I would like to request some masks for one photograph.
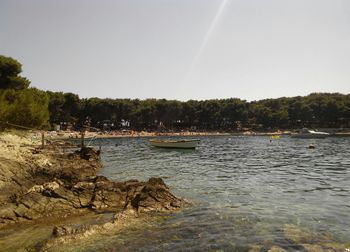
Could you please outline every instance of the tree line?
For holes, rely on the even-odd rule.
[[[84,126],[89,126],[100,129],[113,130],[125,129],[155,131],[173,131],[188,130],[211,131],[233,131],[250,129],[258,130],[292,129],[305,127],[314,128],[329,128],[350,127],[350,95],[335,93],[313,93],[307,96],[286,97],[248,102],[237,98],[205,100],[201,101],[191,100],[184,102],[175,100],[157,99],[121,99],[79,98],[77,94],[59,92],[43,91],[33,88],[29,88],[30,80],[20,76],[22,69],[19,62],[9,57],[0,56],[0,120],[38,128],[52,127],[56,125],[78,129]]]
[[[109,129],[118,129],[129,128],[135,130],[145,130],[149,131],[164,130],[210,130],[234,131],[248,129],[259,130],[292,129],[305,127],[316,128],[329,128],[350,127],[350,95],[335,93],[315,93],[302,97],[301,96],[288,98],[268,99],[250,102],[236,98],[207,100],[201,101],[191,100],[184,102],[174,100],[156,99],[141,100],[137,99],[104,99],[96,98],[80,99],[78,95],[70,93],[54,92],[48,92],[49,98],[50,123],[58,124],[62,122],[71,122],[77,127],[86,124],[101,129],[107,125]]]

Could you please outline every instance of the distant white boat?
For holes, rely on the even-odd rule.
[[[195,149],[200,140],[196,139],[186,140],[167,140],[151,139],[150,141],[151,145],[156,146],[154,147],[168,148],[172,148],[189,149]]]
[[[304,128],[298,133],[292,133],[291,136],[293,138],[313,139],[314,138],[324,138],[330,135],[329,133],[316,131]]]

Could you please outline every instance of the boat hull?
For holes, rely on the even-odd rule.
[[[291,137],[293,138],[308,139],[323,139],[327,137],[329,135],[321,134],[297,134],[293,135],[292,133]]]
[[[195,149],[197,145],[200,140],[180,140],[176,141],[168,140],[150,140],[151,145],[155,147],[164,148],[168,148],[187,149]]]
[[[306,128],[303,128],[300,132],[296,133],[294,133],[290,136],[293,138],[310,139],[322,139],[330,135],[329,133],[325,132],[321,132],[313,130],[310,130]]]

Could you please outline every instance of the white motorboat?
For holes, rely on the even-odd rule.
[[[192,149],[196,148],[197,145],[200,140],[199,139],[183,140],[165,140],[155,139],[151,139],[150,141],[151,145],[156,146],[154,147],[169,148],[173,148],[188,149]]]
[[[330,135],[329,133],[316,131],[303,128],[300,132],[296,133],[292,133],[291,136],[293,138],[313,139],[314,138],[324,138]]]

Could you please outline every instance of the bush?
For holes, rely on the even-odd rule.
[[[48,106],[49,100],[47,94],[43,91],[33,88],[18,90],[8,89],[0,90],[0,121],[20,125],[27,127],[34,128],[44,128],[48,126],[48,121],[49,117]]]

